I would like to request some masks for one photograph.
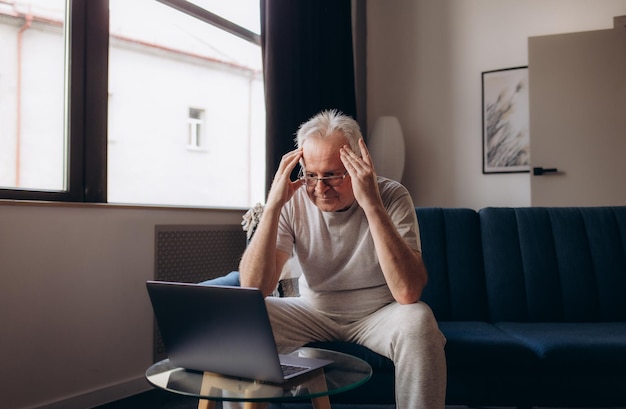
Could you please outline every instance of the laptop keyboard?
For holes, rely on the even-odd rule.
[[[307,367],[298,366],[285,364],[281,364],[281,368],[283,373],[283,376],[286,377],[295,373],[308,369]]]

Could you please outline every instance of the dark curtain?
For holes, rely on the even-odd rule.
[[[261,32],[263,55],[266,108],[266,139],[267,189],[271,184],[273,177],[283,155],[295,147],[293,139],[299,125],[322,110],[337,109],[356,119],[356,106],[350,0],[261,0]]]

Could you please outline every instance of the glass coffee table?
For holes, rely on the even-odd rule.
[[[302,347],[291,354],[329,360],[334,363],[281,384],[274,384],[225,376],[208,372],[191,371],[172,365],[167,359],[154,364],[146,372],[146,378],[153,386],[173,393],[199,398],[198,409],[213,409],[217,401],[246,402],[245,408],[263,408],[270,402],[285,402],[311,399],[314,409],[330,409],[329,395],[337,394],[357,387],[368,381],[372,374],[371,366],[362,359],[346,354],[322,349]]]

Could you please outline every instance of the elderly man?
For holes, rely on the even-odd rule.
[[[267,305],[277,344],[287,349],[301,346],[309,342],[342,340],[357,343],[391,359],[395,365],[397,409],[440,408],[445,407],[446,369],[444,349],[445,342],[430,308],[419,299],[427,280],[427,272],[422,260],[418,226],[413,203],[407,190],[399,183],[377,175],[356,121],[336,111],[324,111],[300,126],[296,139],[298,148],[284,155],[274,178],[261,219],[240,263],[240,278],[242,286],[257,287],[268,295],[275,289],[283,266],[293,255],[301,267],[300,298],[267,298]],[[297,165],[301,167],[299,180],[291,180],[290,175]]]

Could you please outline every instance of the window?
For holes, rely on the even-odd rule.
[[[24,46],[39,46],[38,61],[25,51],[22,55],[24,72],[36,79],[23,86],[21,146],[16,146],[18,130],[0,131],[0,157],[0,182],[0,198],[32,199],[191,206],[247,207],[263,199],[265,186],[264,102],[259,34],[260,28],[258,0],[217,1],[151,0],[18,0],[8,5],[0,4],[0,41],[17,44],[21,26]],[[5,105],[19,106],[20,98],[1,92],[0,100],[0,124],[12,117]],[[11,72],[17,65],[18,54],[3,48],[0,52],[14,55],[10,61],[0,54],[0,70]],[[55,99],[41,97],[45,89],[37,83],[44,83],[54,89]],[[8,85],[0,71],[0,89],[14,87],[15,81]],[[50,19],[54,3],[58,20]],[[26,101],[36,101],[42,105],[29,106]],[[57,47],[47,47],[52,41]]]
[[[203,143],[204,137],[203,132],[204,128],[203,124],[204,118],[204,111],[200,109],[194,108],[189,108],[188,129],[188,147],[192,149],[200,149],[203,147]]]

